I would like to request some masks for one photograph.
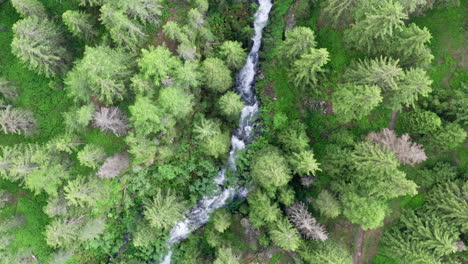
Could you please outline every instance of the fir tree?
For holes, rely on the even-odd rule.
[[[316,44],[314,32],[310,28],[304,27],[296,27],[292,29],[285,32],[285,39],[281,45],[281,52],[284,58],[288,61],[294,61],[298,59],[303,55],[309,53],[309,51],[315,48]]]

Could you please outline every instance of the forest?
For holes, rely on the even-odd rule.
[[[179,264],[468,264],[468,44],[468,0],[0,0],[0,264],[141,264],[146,263]]]

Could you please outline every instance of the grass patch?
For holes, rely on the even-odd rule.
[[[17,229],[13,233],[15,238],[10,247],[13,252],[17,252],[21,249],[31,248],[33,253],[40,262],[46,263],[50,255],[53,251],[46,243],[43,234],[45,227],[49,222],[48,216],[44,213],[42,209],[46,204],[47,196],[43,194],[36,196],[32,193],[17,186],[17,184],[2,180],[0,180],[0,189],[10,192],[13,196],[13,203],[4,208],[0,212],[0,219],[4,219],[16,215],[23,215],[26,219],[26,224]]]

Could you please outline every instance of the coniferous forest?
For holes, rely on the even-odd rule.
[[[468,64],[468,0],[0,0],[0,264],[138,264],[142,263],[183,264],[302,264],[468,264]]]

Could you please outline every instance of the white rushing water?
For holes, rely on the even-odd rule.
[[[253,90],[255,76],[258,64],[258,53],[261,46],[262,32],[268,20],[268,15],[272,6],[271,0],[258,0],[259,7],[255,15],[255,20],[254,25],[255,35],[253,39],[253,46],[242,69],[238,72],[236,89],[242,96],[245,105],[242,111],[238,128],[235,130],[231,139],[231,149],[226,167],[222,168],[217,176],[214,180],[218,187],[217,195],[203,197],[197,204],[197,207],[193,208],[188,212],[183,220],[177,223],[170,233],[170,237],[167,242],[169,250],[168,254],[162,257],[161,264],[170,264],[172,255],[172,245],[182,240],[187,238],[189,234],[208,222],[210,215],[213,211],[226,205],[227,201],[235,197],[245,197],[248,191],[242,187],[224,187],[225,175],[227,168],[236,172],[235,162],[238,150],[245,149],[246,145],[252,140],[252,127],[254,123],[253,118],[258,112],[258,102]]]

